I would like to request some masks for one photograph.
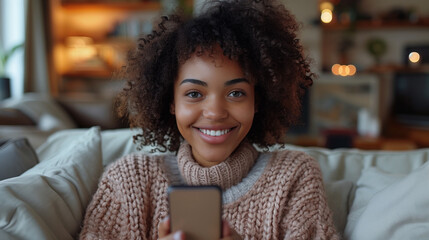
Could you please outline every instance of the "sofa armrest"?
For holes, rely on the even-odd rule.
[[[63,108],[73,120],[76,124],[78,128],[89,128],[93,126],[100,126],[101,129],[109,129],[126,128],[127,126],[126,122],[118,118],[115,112],[113,99],[93,98],[92,97],[79,99],[75,98],[69,98],[64,97],[56,99],[57,103]]]
[[[17,109],[11,108],[0,108],[0,125],[14,125],[33,126],[37,124],[28,116],[21,111]]]

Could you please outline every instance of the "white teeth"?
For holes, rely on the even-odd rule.
[[[225,134],[229,132],[230,130],[231,129],[219,130],[210,130],[204,129],[200,129],[198,130],[204,134],[211,136],[220,136]]]

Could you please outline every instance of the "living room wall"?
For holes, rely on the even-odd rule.
[[[392,92],[393,88],[392,84],[395,71],[409,71],[405,50],[405,46],[420,45],[429,45],[429,2],[417,0],[404,1],[398,0],[390,0],[330,1],[334,2],[346,2],[351,5],[355,4],[360,16],[371,20],[366,21],[364,25],[354,29],[339,25],[327,28],[320,23],[320,15],[319,4],[324,1],[312,0],[295,1],[291,0],[282,0],[302,24],[301,40],[308,54],[314,61],[312,70],[324,77],[331,75],[331,67],[336,63],[347,61],[342,64],[353,64],[357,69],[357,73],[354,78],[359,80],[363,74],[376,76],[379,90],[376,97],[379,106],[378,115],[381,129],[388,123],[393,102]],[[372,39],[380,39],[386,44],[387,48],[380,58],[378,63],[368,50],[367,42]],[[344,36],[350,38],[352,42],[344,58],[339,51],[339,47]],[[398,129],[393,129],[393,134],[397,137],[408,136],[407,130]],[[408,14],[409,19],[393,19],[403,17],[401,14]],[[353,81],[348,77],[344,77],[344,82]],[[392,23],[386,23],[387,18],[392,18]],[[385,22],[377,25],[381,18]],[[314,85],[313,89],[318,87]]]

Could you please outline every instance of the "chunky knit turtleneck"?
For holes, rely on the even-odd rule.
[[[317,162],[306,154],[295,151],[285,151],[270,153],[261,153],[255,161],[257,154],[250,145],[242,144],[229,159],[214,168],[204,168],[193,162],[189,145],[182,145],[177,157],[172,155],[162,156],[150,156],[142,154],[135,154],[126,156],[109,166],[101,180],[97,191],[87,209],[80,238],[85,239],[158,239],[158,225],[168,214],[168,203],[167,190],[169,185],[184,181],[193,184],[217,183],[224,187],[222,216],[240,235],[243,239],[334,239],[338,239],[324,193],[322,177]]]
[[[250,143],[242,143],[232,155],[223,162],[211,167],[203,167],[193,159],[191,146],[187,143],[183,143],[178,152],[177,159],[180,172],[186,183],[190,185],[218,185],[224,190],[229,188],[239,183],[248,173],[254,164],[257,157],[258,153]]]

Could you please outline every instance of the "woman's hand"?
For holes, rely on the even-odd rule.
[[[161,222],[159,226],[158,231],[159,240],[185,240],[185,235],[183,232],[179,231],[172,233],[170,231],[170,219],[167,217]]]
[[[185,240],[185,235],[182,231],[178,231],[174,233],[170,233],[170,219],[167,217],[160,223],[158,231],[159,239],[162,240]],[[224,220],[223,222],[222,231],[223,238],[220,240],[240,240],[242,239],[234,229],[230,227],[228,222]]]
[[[222,232],[223,238],[220,240],[240,240],[242,239],[236,231],[231,227],[230,226],[228,222],[224,220],[223,223]]]

